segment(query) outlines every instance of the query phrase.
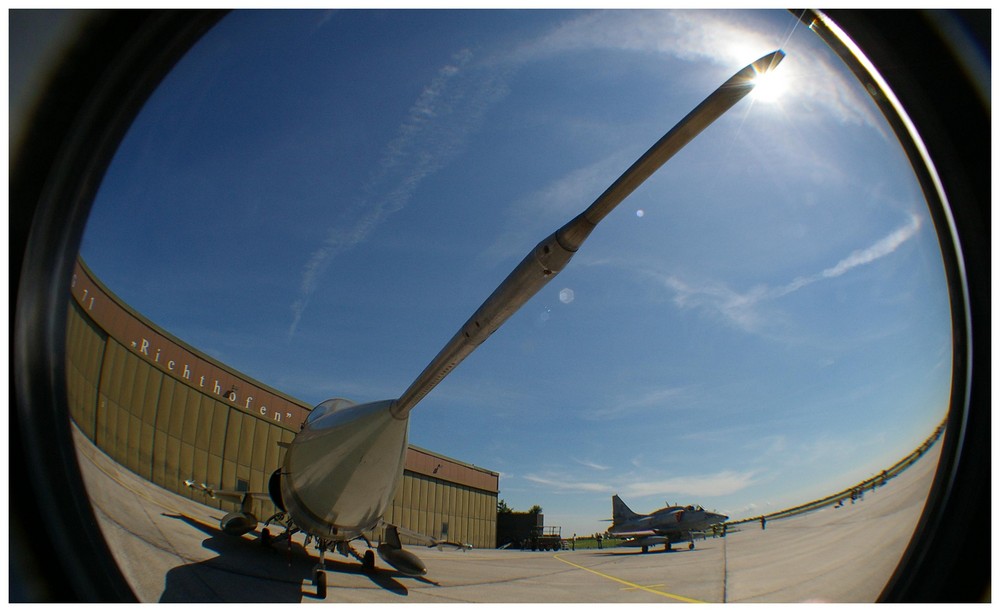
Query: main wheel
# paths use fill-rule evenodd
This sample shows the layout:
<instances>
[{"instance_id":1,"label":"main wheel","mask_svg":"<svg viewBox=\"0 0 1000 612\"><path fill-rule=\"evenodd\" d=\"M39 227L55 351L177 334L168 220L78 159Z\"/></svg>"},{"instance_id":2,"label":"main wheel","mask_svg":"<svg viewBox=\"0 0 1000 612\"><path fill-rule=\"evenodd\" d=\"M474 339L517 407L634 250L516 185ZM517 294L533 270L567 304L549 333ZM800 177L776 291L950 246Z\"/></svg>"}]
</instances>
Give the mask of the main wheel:
<instances>
[{"instance_id":1,"label":"main wheel","mask_svg":"<svg viewBox=\"0 0 1000 612\"><path fill-rule=\"evenodd\" d=\"M693 550L695 547L694 541L689 544L689 550Z\"/></svg>"},{"instance_id":2,"label":"main wheel","mask_svg":"<svg viewBox=\"0 0 1000 612\"><path fill-rule=\"evenodd\" d=\"M375 571L375 555L373 551L369 549L365 551L362 564L363 568L366 572L371 573Z\"/></svg>"},{"instance_id":3,"label":"main wheel","mask_svg":"<svg viewBox=\"0 0 1000 612\"><path fill-rule=\"evenodd\" d=\"M642 546L641 549L641 553L645 554L646 553L648 552L648 546Z\"/></svg>"},{"instance_id":4,"label":"main wheel","mask_svg":"<svg viewBox=\"0 0 1000 612\"><path fill-rule=\"evenodd\" d=\"M317 594L315 595L320 599L325 599L327 595L327 588L326 575L323 570L317 569L314 573L314 583L316 587Z\"/></svg>"},{"instance_id":5,"label":"main wheel","mask_svg":"<svg viewBox=\"0 0 1000 612\"><path fill-rule=\"evenodd\" d=\"M269 529L265 528L261 531L260 542L262 546L266 547L270 546L271 542L271 538Z\"/></svg>"}]
</instances>

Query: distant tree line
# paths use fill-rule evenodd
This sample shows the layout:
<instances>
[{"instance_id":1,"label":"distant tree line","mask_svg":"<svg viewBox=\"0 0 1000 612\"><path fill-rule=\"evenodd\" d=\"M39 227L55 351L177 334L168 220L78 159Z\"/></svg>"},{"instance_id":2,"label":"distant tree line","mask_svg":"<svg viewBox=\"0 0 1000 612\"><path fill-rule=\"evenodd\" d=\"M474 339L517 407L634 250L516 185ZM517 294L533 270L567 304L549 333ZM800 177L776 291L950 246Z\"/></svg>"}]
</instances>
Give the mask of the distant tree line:
<instances>
[{"instance_id":1,"label":"distant tree line","mask_svg":"<svg viewBox=\"0 0 1000 612\"><path fill-rule=\"evenodd\" d=\"M502 498L497 501L497 514L506 514L515 512ZM540 514L544 509L539 505L535 504L526 512L530 514Z\"/></svg>"}]
</instances>

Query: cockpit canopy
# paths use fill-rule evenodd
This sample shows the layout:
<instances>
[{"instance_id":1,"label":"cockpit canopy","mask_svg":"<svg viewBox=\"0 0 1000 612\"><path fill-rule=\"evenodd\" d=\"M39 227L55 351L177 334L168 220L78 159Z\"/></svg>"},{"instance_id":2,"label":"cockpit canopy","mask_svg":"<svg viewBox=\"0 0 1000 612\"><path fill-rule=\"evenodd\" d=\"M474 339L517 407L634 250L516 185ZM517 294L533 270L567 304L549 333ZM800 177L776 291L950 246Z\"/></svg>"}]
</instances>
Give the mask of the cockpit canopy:
<instances>
[{"instance_id":1,"label":"cockpit canopy","mask_svg":"<svg viewBox=\"0 0 1000 612\"><path fill-rule=\"evenodd\" d=\"M356 405L356 402L341 398L331 398L320 403L312 410L306 420L306 423L312 423L326 415L341 411L352 406Z\"/></svg>"}]
</instances>

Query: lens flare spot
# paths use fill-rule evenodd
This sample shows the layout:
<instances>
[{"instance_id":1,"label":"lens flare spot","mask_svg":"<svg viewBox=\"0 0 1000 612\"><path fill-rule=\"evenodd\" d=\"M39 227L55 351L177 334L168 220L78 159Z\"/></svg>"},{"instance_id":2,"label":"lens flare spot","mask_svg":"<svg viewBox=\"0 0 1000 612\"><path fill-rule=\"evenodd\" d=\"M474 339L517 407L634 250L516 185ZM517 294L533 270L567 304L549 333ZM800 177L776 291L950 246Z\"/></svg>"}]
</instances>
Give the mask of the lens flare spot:
<instances>
[{"instance_id":1,"label":"lens flare spot","mask_svg":"<svg viewBox=\"0 0 1000 612\"><path fill-rule=\"evenodd\" d=\"M547 325L551 317L551 307L545 307L543 311L539 314L535 322L536 328L540 329Z\"/></svg>"},{"instance_id":2,"label":"lens flare spot","mask_svg":"<svg viewBox=\"0 0 1000 612\"><path fill-rule=\"evenodd\" d=\"M567 304L571 303L575 298L575 294L573 290L568 288L563 288L559 293L559 298L562 303Z\"/></svg>"},{"instance_id":3,"label":"lens flare spot","mask_svg":"<svg viewBox=\"0 0 1000 612\"><path fill-rule=\"evenodd\" d=\"M644 215L645 214L643 209L639 209L636 211L636 215L638 218L642 218Z\"/></svg>"}]
</instances>

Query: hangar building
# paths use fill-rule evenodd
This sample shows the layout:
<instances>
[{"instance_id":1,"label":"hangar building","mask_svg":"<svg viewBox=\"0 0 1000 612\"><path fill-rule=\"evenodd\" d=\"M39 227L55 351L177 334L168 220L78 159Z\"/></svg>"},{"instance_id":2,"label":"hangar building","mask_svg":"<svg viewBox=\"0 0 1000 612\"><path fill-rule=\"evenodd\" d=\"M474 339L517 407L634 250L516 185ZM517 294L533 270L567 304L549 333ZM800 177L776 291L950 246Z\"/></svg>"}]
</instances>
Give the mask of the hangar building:
<instances>
[{"instance_id":1,"label":"hangar building","mask_svg":"<svg viewBox=\"0 0 1000 612\"><path fill-rule=\"evenodd\" d=\"M184 485L186 478L221 488L265 492L269 475L282 463L284 451L277 443L291 441L311 407L224 365L155 326L112 294L79 259L72 278L67 330L67 365L70 414L77 427L100 449L122 465L159 486L196 501L230 511L233 504L210 499ZM408 449L403 477L385 520L431 537L443 536L482 548L495 548L498 473L452 459L411 445ZM276 512L270 501L255 501L254 514L263 519Z\"/></svg>"}]
</instances>

